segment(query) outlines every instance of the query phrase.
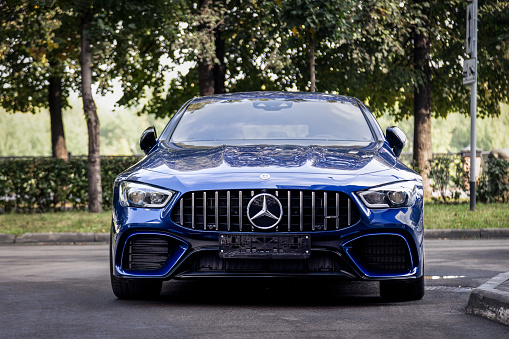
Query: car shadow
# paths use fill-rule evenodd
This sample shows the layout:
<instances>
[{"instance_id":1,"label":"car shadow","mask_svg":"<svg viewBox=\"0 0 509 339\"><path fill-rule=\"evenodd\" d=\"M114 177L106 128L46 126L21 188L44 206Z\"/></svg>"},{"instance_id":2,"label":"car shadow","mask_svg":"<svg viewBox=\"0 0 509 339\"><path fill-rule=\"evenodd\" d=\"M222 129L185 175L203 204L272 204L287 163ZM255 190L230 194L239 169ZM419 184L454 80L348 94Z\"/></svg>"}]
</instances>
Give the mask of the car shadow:
<instances>
[{"instance_id":1,"label":"car shadow","mask_svg":"<svg viewBox=\"0 0 509 339\"><path fill-rule=\"evenodd\" d=\"M202 280L176 280L164 283L162 291L158 301L165 304L188 305L255 306L308 306L369 305L386 303L379 295L379 282L349 281L334 279L297 279L251 278L217 278Z\"/></svg>"}]
</instances>

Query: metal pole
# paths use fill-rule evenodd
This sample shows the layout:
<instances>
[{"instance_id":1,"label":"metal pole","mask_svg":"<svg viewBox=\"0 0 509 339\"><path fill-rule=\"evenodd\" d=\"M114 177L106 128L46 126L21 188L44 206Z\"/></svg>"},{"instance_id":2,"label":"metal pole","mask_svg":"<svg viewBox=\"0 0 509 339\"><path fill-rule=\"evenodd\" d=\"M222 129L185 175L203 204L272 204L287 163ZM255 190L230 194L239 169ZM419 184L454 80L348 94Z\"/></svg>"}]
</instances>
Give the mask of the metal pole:
<instances>
[{"instance_id":1,"label":"metal pole","mask_svg":"<svg viewBox=\"0 0 509 339\"><path fill-rule=\"evenodd\" d=\"M476 196L476 109L477 105L476 101L477 85L477 0L473 0L473 19L472 46L472 53L471 57L475 60L476 64L475 71L475 81L471 85L471 104L470 108L471 120L471 128L470 173L470 210L475 212Z\"/></svg>"}]
</instances>

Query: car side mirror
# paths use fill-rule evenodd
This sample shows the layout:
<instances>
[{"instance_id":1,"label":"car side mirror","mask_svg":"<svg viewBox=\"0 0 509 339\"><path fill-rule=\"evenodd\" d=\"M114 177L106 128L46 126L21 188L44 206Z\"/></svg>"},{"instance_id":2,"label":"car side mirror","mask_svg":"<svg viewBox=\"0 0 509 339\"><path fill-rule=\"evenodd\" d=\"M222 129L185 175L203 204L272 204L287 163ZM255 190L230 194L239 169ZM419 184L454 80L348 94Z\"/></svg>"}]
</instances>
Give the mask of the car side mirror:
<instances>
[{"instance_id":1,"label":"car side mirror","mask_svg":"<svg viewBox=\"0 0 509 339\"><path fill-rule=\"evenodd\" d=\"M403 131L399 128L395 126L391 126L387 128L386 133L386 137L389 144L396 156L397 157L399 157L406 143L406 136Z\"/></svg>"},{"instance_id":2,"label":"car side mirror","mask_svg":"<svg viewBox=\"0 0 509 339\"><path fill-rule=\"evenodd\" d=\"M140 147L144 152L147 155L150 151L155 145L157 140L157 136L155 127L151 126L146 129L142 134L139 141Z\"/></svg>"}]
</instances>

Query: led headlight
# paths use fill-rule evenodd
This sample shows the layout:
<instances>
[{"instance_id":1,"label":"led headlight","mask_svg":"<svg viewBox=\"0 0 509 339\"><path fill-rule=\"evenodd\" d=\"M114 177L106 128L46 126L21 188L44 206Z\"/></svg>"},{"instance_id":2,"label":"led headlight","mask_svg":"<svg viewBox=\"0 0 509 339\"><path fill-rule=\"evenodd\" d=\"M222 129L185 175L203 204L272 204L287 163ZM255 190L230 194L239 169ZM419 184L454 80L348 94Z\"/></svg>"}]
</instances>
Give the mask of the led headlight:
<instances>
[{"instance_id":1,"label":"led headlight","mask_svg":"<svg viewBox=\"0 0 509 339\"><path fill-rule=\"evenodd\" d=\"M416 185L414 181L404 181L376 187L356 192L366 206L370 208L380 208L403 207L407 207L413 205L417 194Z\"/></svg>"},{"instance_id":2,"label":"led headlight","mask_svg":"<svg viewBox=\"0 0 509 339\"><path fill-rule=\"evenodd\" d=\"M161 208L165 206L174 194L173 191L138 183L126 181L120 183L120 201L123 206L149 208Z\"/></svg>"}]
</instances>

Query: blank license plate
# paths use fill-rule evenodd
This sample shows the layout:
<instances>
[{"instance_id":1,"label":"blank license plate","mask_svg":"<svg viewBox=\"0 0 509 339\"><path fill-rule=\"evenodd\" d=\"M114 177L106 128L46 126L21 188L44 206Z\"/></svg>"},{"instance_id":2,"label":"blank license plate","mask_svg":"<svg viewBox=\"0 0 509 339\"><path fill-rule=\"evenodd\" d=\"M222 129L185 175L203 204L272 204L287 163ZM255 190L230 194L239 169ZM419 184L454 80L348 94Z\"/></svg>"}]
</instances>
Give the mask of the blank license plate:
<instances>
[{"instance_id":1,"label":"blank license plate","mask_svg":"<svg viewBox=\"0 0 509 339\"><path fill-rule=\"evenodd\" d=\"M220 234L219 241L219 254L221 258L233 258L286 259L305 259L309 258L311 245L310 235L284 235L262 234Z\"/></svg>"}]
</instances>

